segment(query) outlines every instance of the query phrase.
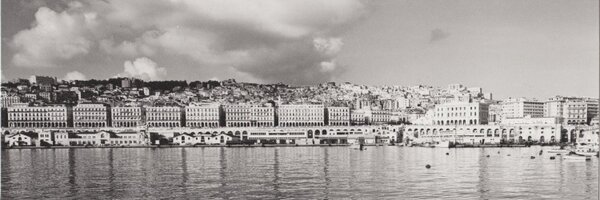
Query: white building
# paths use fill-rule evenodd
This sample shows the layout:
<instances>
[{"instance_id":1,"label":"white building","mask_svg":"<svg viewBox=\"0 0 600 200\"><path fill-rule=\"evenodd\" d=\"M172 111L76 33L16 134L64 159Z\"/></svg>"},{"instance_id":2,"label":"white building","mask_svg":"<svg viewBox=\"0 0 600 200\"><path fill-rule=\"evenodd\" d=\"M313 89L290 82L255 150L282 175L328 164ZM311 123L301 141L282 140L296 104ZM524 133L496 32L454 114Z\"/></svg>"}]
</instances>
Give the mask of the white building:
<instances>
[{"instance_id":1,"label":"white building","mask_svg":"<svg viewBox=\"0 0 600 200\"><path fill-rule=\"evenodd\" d=\"M219 117L220 119L219 110L219 104L202 104L200 105L192 105L185 107L185 111L186 127L192 127L196 128L205 127L219 127Z\"/></svg>"},{"instance_id":2,"label":"white building","mask_svg":"<svg viewBox=\"0 0 600 200\"><path fill-rule=\"evenodd\" d=\"M14 128L63 128L67 127L68 114L67 113L67 107L63 105L43 106L29 106L26 104L15 104L7 109L8 115L8 126Z\"/></svg>"},{"instance_id":3,"label":"white building","mask_svg":"<svg viewBox=\"0 0 600 200\"><path fill-rule=\"evenodd\" d=\"M8 144L8 146L31 146L35 145L35 142L36 136L33 134L16 133L16 134L6 136L5 140Z\"/></svg>"},{"instance_id":4,"label":"white building","mask_svg":"<svg viewBox=\"0 0 600 200\"><path fill-rule=\"evenodd\" d=\"M544 103L537 101L531 101L520 98L518 99L510 99L501 103L502 107L502 116L506 118L518 118L528 116L530 116L534 118L539 117L544 117Z\"/></svg>"},{"instance_id":5,"label":"white building","mask_svg":"<svg viewBox=\"0 0 600 200\"><path fill-rule=\"evenodd\" d=\"M278 113L279 125L281 127L309 126L324 126L324 106L322 105L302 104L304 105L280 105L278 109Z\"/></svg>"},{"instance_id":6,"label":"white building","mask_svg":"<svg viewBox=\"0 0 600 200\"><path fill-rule=\"evenodd\" d=\"M133 131L121 132L104 131L94 132L72 132L58 131L54 133L54 141L56 145L69 146L83 146L87 145L96 146L138 146L147 144L145 137L141 133Z\"/></svg>"},{"instance_id":7,"label":"white building","mask_svg":"<svg viewBox=\"0 0 600 200\"><path fill-rule=\"evenodd\" d=\"M436 105L433 118L434 124L439 125L470 125L487 124L489 115L489 105L484 103L474 102L475 103L461 102L456 102L450 103Z\"/></svg>"},{"instance_id":8,"label":"white building","mask_svg":"<svg viewBox=\"0 0 600 200\"><path fill-rule=\"evenodd\" d=\"M327 107L326 110L327 121L327 125L332 126L346 126L350 125L350 109L347 107Z\"/></svg>"},{"instance_id":9,"label":"white building","mask_svg":"<svg viewBox=\"0 0 600 200\"><path fill-rule=\"evenodd\" d=\"M181 108L176 106L157 106L153 107L145 107L146 113L146 123L148 127L164 127L166 128L181 127Z\"/></svg>"},{"instance_id":10,"label":"white building","mask_svg":"<svg viewBox=\"0 0 600 200\"><path fill-rule=\"evenodd\" d=\"M102 104L85 104L79 104L73 107L73 126L76 128L81 128L102 127L108 127L108 118L107 107Z\"/></svg>"},{"instance_id":11,"label":"white building","mask_svg":"<svg viewBox=\"0 0 600 200\"><path fill-rule=\"evenodd\" d=\"M111 108L111 119L112 127L134 127L143 126L143 121L142 108L138 106L117 106Z\"/></svg>"}]
</instances>

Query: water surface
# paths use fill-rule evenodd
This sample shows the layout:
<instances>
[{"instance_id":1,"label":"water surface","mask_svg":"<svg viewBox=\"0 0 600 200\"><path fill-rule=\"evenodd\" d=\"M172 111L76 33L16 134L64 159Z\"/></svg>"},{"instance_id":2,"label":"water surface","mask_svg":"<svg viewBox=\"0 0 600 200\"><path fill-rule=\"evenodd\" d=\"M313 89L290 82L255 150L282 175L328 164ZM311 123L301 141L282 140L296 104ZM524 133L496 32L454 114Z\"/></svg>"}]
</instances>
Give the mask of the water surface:
<instances>
[{"instance_id":1,"label":"water surface","mask_svg":"<svg viewBox=\"0 0 600 200\"><path fill-rule=\"evenodd\" d=\"M453 199L598 199L598 158L588 162L580 161L549 160L549 154L538 155L540 147L522 148L451 149L415 148L389 146L385 147L368 147L367 151L352 150L346 147L291 147L237 148L214 147L198 148L118 148L6 150L2 150L1 199L84 199L93 197L103 199L161 199L165 198L186 199L258 199L290 198L307 199L373 199L377 198L430 199L444 198ZM425 168L426 163L432 165L430 169ZM530 159L533 154L536 158Z\"/></svg>"}]
</instances>

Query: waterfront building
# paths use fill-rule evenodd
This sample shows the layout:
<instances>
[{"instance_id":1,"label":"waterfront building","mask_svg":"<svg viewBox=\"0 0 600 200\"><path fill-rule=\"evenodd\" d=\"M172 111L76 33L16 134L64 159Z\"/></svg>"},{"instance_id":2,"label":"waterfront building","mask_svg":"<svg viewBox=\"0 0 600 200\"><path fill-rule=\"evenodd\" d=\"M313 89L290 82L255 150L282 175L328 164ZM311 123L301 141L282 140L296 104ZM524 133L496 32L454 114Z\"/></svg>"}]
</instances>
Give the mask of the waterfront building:
<instances>
[{"instance_id":1,"label":"waterfront building","mask_svg":"<svg viewBox=\"0 0 600 200\"><path fill-rule=\"evenodd\" d=\"M324 126L324 105L302 104L304 105L280 105L278 109L278 114L279 126L282 127L309 126Z\"/></svg>"},{"instance_id":2,"label":"waterfront building","mask_svg":"<svg viewBox=\"0 0 600 200\"><path fill-rule=\"evenodd\" d=\"M327 107L325 111L326 120L325 118L325 120L327 125L332 126L346 126L350 125L350 109L347 107Z\"/></svg>"},{"instance_id":3,"label":"waterfront building","mask_svg":"<svg viewBox=\"0 0 600 200\"><path fill-rule=\"evenodd\" d=\"M250 121L251 119L251 124L249 124L253 127L271 127L275 126L275 109L271 105L267 105L265 106L253 106L250 111L251 116Z\"/></svg>"},{"instance_id":4,"label":"waterfront building","mask_svg":"<svg viewBox=\"0 0 600 200\"><path fill-rule=\"evenodd\" d=\"M550 100L545 102L544 103L544 117L563 117L564 105L565 101L561 100Z\"/></svg>"},{"instance_id":5,"label":"waterfront building","mask_svg":"<svg viewBox=\"0 0 600 200\"><path fill-rule=\"evenodd\" d=\"M419 143L426 142L455 141L461 144L491 144L514 143L523 143L527 142L538 143L557 143L561 141L561 134L562 126L559 124L523 124L519 125L462 125L458 126L449 125L420 126L418 125L409 125L404 128L405 134L415 142Z\"/></svg>"},{"instance_id":6,"label":"waterfront building","mask_svg":"<svg viewBox=\"0 0 600 200\"><path fill-rule=\"evenodd\" d=\"M223 145L228 143L227 142L235 141L239 141L239 137L234 136L230 134L221 133L213 135L209 134L200 134L194 135L185 133L177 136L173 137L173 144L182 145L190 145L201 144L212 145L219 144Z\"/></svg>"},{"instance_id":7,"label":"waterfront building","mask_svg":"<svg viewBox=\"0 0 600 200\"><path fill-rule=\"evenodd\" d=\"M165 128L181 127L182 115L181 117L182 112L180 107L174 106L155 106L153 107L145 107L146 113L146 123L148 127L167 127Z\"/></svg>"},{"instance_id":8,"label":"waterfront building","mask_svg":"<svg viewBox=\"0 0 600 200\"><path fill-rule=\"evenodd\" d=\"M5 136L6 137L5 140L8 144L8 146L31 146L35 145L35 140L37 137L35 133L18 133L14 134Z\"/></svg>"},{"instance_id":9,"label":"waterfront building","mask_svg":"<svg viewBox=\"0 0 600 200\"><path fill-rule=\"evenodd\" d=\"M116 106L111 108L111 121L112 127L135 127L142 126L144 125L143 120L142 108L139 106Z\"/></svg>"},{"instance_id":10,"label":"waterfront building","mask_svg":"<svg viewBox=\"0 0 600 200\"><path fill-rule=\"evenodd\" d=\"M251 111L252 105L244 104L238 104L230 105L232 104L228 105L223 105L223 109L225 114L225 126L228 127L250 127L251 125L251 115L252 117Z\"/></svg>"},{"instance_id":11,"label":"waterfront building","mask_svg":"<svg viewBox=\"0 0 600 200\"><path fill-rule=\"evenodd\" d=\"M107 108L104 104L86 103L82 103L84 104L79 104L73 107L73 126L76 128L86 128L107 127L108 125L108 113Z\"/></svg>"},{"instance_id":12,"label":"waterfront building","mask_svg":"<svg viewBox=\"0 0 600 200\"><path fill-rule=\"evenodd\" d=\"M527 117L519 118L507 118L503 119L501 124L511 125L518 124L562 124L562 118L560 117L541 117L533 118L529 116L525 116Z\"/></svg>"},{"instance_id":13,"label":"waterfront building","mask_svg":"<svg viewBox=\"0 0 600 200\"><path fill-rule=\"evenodd\" d=\"M587 124L591 124L592 119L600 114L599 107L599 99L586 99L587 109Z\"/></svg>"},{"instance_id":14,"label":"waterfront building","mask_svg":"<svg viewBox=\"0 0 600 200\"><path fill-rule=\"evenodd\" d=\"M2 104L2 108L7 108L15 104L20 102L20 97L15 95L3 95L1 98Z\"/></svg>"},{"instance_id":15,"label":"waterfront building","mask_svg":"<svg viewBox=\"0 0 600 200\"><path fill-rule=\"evenodd\" d=\"M366 116L366 111L364 110L351 110L350 113L350 121L351 125L365 125L367 121Z\"/></svg>"},{"instance_id":16,"label":"waterfront building","mask_svg":"<svg viewBox=\"0 0 600 200\"><path fill-rule=\"evenodd\" d=\"M391 116L390 111L384 110L372 110L371 112L371 116L369 120L370 124L382 124L389 123L390 121Z\"/></svg>"},{"instance_id":17,"label":"waterfront building","mask_svg":"<svg viewBox=\"0 0 600 200\"><path fill-rule=\"evenodd\" d=\"M434 124L439 125L468 125L487 124L489 115L489 105L484 103L474 102L475 103L461 102L455 102L449 103L436 105L433 115L433 120Z\"/></svg>"},{"instance_id":18,"label":"waterfront building","mask_svg":"<svg viewBox=\"0 0 600 200\"><path fill-rule=\"evenodd\" d=\"M8 127L15 128L65 128L69 125L67 124L68 116L67 107L63 105L39 106L29 106L24 103L19 104L14 104L7 109L8 115Z\"/></svg>"},{"instance_id":19,"label":"waterfront building","mask_svg":"<svg viewBox=\"0 0 600 200\"><path fill-rule=\"evenodd\" d=\"M489 105L488 120L488 124L494 124L501 123L503 118L502 115L502 105L500 104L491 104Z\"/></svg>"},{"instance_id":20,"label":"waterfront building","mask_svg":"<svg viewBox=\"0 0 600 200\"><path fill-rule=\"evenodd\" d=\"M137 132L133 131L119 132L105 131L93 132L74 132L58 131L54 133L54 142L59 145L66 146L84 146L88 145L95 146L133 146L146 145L145 137L141 134Z\"/></svg>"},{"instance_id":21,"label":"waterfront building","mask_svg":"<svg viewBox=\"0 0 600 200\"><path fill-rule=\"evenodd\" d=\"M587 114L588 114L587 107L587 103L583 100L568 100L564 103L563 108L563 112L562 110L564 121L565 123L571 125L580 125L587 124L588 119Z\"/></svg>"},{"instance_id":22,"label":"waterfront building","mask_svg":"<svg viewBox=\"0 0 600 200\"><path fill-rule=\"evenodd\" d=\"M526 100L522 98L517 99L509 99L501 103L502 107L502 116L506 118L518 118L527 116L536 117L544 117L544 102Z\"/></svg>"},{"instance_id":23,"label":"waterfront building","mask_svg":"<svg viewBox=\"0 0 600 200\"><path fill-rule=\"evenodd\" d=\"M186 127L200 128L205 127L219 127L220 113L218 104L202 104L198 105L194 104L189 106L185 107L185 113Z\"/></svg>"}]
</instances>

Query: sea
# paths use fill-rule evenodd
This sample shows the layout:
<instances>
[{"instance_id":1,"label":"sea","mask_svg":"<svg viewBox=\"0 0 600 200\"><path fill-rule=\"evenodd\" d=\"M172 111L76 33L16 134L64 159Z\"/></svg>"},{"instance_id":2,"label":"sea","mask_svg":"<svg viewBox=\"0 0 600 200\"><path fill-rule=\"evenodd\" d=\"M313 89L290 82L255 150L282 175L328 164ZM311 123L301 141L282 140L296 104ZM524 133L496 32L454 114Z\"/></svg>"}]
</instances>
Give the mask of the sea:
<instances>
[{"instance_id":1,"label":"sea","mask_svg":"<svg viewBox=\"0 0 600 200\"><path fill-rule=\"evenodd\" d=\"M594 157L589 161L577 161L565 160L562 156L545 152L553 147L487 148L440 148L381 146L370 146L364 151L343 147L198 147L176 148L84 148L62 149L7 149L1 151L1 199L598 199L598 158Z\"/></svg>"}]
</instances>

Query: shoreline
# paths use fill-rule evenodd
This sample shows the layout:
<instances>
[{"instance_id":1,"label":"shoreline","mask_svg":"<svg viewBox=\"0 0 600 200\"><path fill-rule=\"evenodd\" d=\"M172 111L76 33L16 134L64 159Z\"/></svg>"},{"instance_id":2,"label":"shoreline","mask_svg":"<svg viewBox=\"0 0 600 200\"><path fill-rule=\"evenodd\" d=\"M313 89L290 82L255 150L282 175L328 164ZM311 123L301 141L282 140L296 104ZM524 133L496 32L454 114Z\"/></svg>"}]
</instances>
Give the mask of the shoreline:
<instances>
[{"instance_id":1,"label":"shoreline","mask_svg":"<svg viewBox=\"0 0 600 200\"><path fill-rule=\"evenodd\" d=\"M258 148L263 147L267 148L272 147L347 147L351 144L315 144L305 145L283 144L264 144L266 145L258 144L259 145L253 144L255 145L158 145L136 146L44 146L15 146L8 148L4 146L0 149L5 150L36 149L85 149L108 148L175 148L203 148L207 147L210 148L217 147L240 148ZM449 147L448 148L442 147L436 147L434 148L449 149L472 148L524 148L534 146L561 146L559 145L467 145L469 146ZM431 147L412 147L397 145L386 145L370 144L366 144L363 146L374 147L395 146L399 147L416 148L433 148Z\"/></svg>"}]
</instances>

